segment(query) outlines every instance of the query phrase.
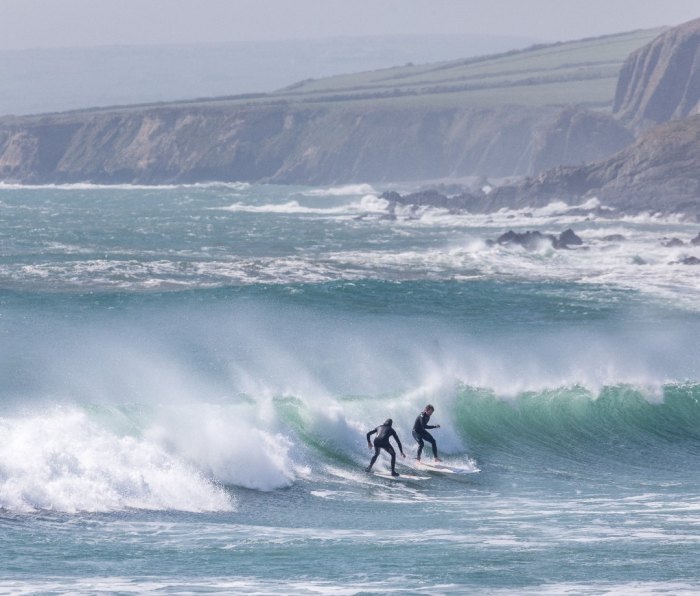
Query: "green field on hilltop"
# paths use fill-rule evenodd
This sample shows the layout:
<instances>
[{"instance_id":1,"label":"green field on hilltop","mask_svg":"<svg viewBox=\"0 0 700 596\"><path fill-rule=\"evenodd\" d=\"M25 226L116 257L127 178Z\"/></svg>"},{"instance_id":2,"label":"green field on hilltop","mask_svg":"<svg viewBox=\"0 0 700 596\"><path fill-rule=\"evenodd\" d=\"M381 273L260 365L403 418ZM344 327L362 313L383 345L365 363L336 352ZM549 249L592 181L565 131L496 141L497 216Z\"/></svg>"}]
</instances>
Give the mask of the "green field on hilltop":
<instances>
[{"instance_id":1,"label":"green field on hilltop","mask_svg":"<svg viewBox=\"0 0 700 596\"><path fill-rule=\"evenodd\" d=\"M539 46L492 56L421 65L412 65L305 81L272 95L277 98L293 102L311 103L386 102L427 107L472 106L502 104L516 104L537 106L575 104L604 109L612 104L618 74L622 64L630 53L649 42L659 34L661 30L643 30L597 38Z\"/></svg>"}]
</instances>

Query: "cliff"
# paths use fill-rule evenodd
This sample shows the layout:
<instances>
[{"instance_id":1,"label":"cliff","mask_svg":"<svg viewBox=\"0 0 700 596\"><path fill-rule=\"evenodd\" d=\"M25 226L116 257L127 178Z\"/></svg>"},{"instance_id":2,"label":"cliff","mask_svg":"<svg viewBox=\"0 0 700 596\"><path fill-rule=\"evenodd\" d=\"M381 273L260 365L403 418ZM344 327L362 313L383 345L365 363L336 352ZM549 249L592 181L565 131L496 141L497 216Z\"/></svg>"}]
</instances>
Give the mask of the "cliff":
<instances>
[{"instance_id":1,"label":"cliff","mask_svg":"<svg viewBox=\"0 0 700 596\"><path fill-rule=\"evenodd\" d=\"M615 95L613 110L615 116L633 128L641 130L672 119L683 118L697 113L700 102L700 18L666 31L650 43L632 53L621 68Z\"/></svg>"},{"instance_id":2,"label":"cliff","mask_svg":"<svg viewBox=\"0 0 700 596\"><path fill-rule=\"evenodd\" d=\"M542 205L554 199L574 203L584 198L596 196L605 204L627 213L649 212L682 213L700 218L700 117L697 113L700 107L700 18L665 32L647 45L632 53L621 68L614 105L614 116L638 130L646 130L634 143L607 159L579 167L555 167L533 178L497 189L486 199L474 200L476 208L489 210L505 206L529 206Z\"/></svg>"},{"instance_id":3,"label":"cliff","mask_svg":"<svg viewBox=\"0 0 700 596\"><path fill-rule=\"evenodd\" d=\"M384 106L308 106L267 104L214 106L156 107L73 113L0 120L0 178L28 183L60 183L84 181L99 183L164 183L212 180L313 184L420 179L473 175L506 176L529 174L554 163L583 163L609 154L626 145L632 137L610 117L582 110L519 106L470 107L445 109Z\"/></svg>"},{"instance_id":4,"label":"cliff","mask_svg":"<svg viewBox=\"0 0 700 596\"><path fill-rule=\"evenodd\" d=\"M651 212L656 213L684 213L700 218L700 115L685 119L668 122L647 132L631 145L608 159L582 167L558 167L514 185L505 186L495 189L481 207L491 211L505 206L541 206L555 199L575 203L587 197L598 197L602 203L625 213Z\"/></svg>"},{"instance_id":5,"label":"cliff","mask_svg":"<svg viewBox=\"0 0 700 596\"><path fill-rule=\"evenodd\" d=\"M44 115L0 119L0 179L28 183L58 183L88 181L99 183L169 183L219 180L311 184L421 180L478 175L496 177L533 174L556 164L578 165L606 157L630 143L632 135L610 115L617 73L628 54L654 38L658 31L639 31L610 36L539 46L503 54L430 64L412 65L306 81L274 93Z\"/></svg>"}]
</instances>

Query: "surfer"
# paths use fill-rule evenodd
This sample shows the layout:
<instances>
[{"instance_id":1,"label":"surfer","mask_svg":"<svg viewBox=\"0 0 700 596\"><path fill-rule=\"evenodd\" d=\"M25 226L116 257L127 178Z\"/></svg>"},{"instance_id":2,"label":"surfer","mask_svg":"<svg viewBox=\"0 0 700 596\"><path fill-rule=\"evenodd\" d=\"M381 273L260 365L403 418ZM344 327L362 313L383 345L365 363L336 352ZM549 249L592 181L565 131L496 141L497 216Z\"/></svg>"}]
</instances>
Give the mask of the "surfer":
<instances>
[{"instance_id":1,"label":"surfer","mask_svg":"<svg viewBox=\"0 0 700 596\"><path fill-rule=\"evenodd\" d=\"M437 448L435 439L428 431L428 429L440 428L440 425L429 425L428 423L434 411L434 407L428 404L416 419L413 427L412 434L414 438L418 443L417 457L417 461L421 461L421 456L424 446L424 441L431 443L434 459L437 463L441 461L438 456Z\"/></svg>"},{"instance_id":2,"label":"surfer","mask_svg":"<svg viewBox=\"0 0 700 596\"><path fill-rule=\"evenodd\" d=\"M396 453L389 440L392 436L395 439L402 457L406 457L403 451L401 442L397 434L392 427L393 422L390 417L381 425L370 431L366 435L369 449L372 449L372 444L370 440L371 435L377 434L374 440L374 446L375 452L366 470L368 472L370 472L379 455L381 448L389 453L391 457L391 472L392 476L400 476L395 470Z\"/></svg>"}]
</instances>

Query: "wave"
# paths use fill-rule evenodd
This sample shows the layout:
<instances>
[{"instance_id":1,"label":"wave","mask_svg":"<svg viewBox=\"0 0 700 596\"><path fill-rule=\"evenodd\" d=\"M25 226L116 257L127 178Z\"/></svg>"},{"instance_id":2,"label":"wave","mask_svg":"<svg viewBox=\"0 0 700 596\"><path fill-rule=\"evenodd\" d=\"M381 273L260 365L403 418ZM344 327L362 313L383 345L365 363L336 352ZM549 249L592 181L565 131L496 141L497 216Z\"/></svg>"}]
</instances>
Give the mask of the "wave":
<instances>
[{"instance_id":1,"label":"wave","mask_svg":"<svg viewBox=\"0 0 700 596\"><path fill-rule=\"evenodd\" d=\"M442 456L449 462L468 468L516 465L536 474L556 467L574 475L593 467L602 476L621 470L682 468L697 472L700 453L700 384L665 386L661 400L651 400L644 390L624 385L608 386L596 395L580 387L565 387L504 399L490 389L459 385L450 393L431 395L424 388L392 395L337 398L242 396L217 403L198 401L163 404L110 406L97 404L57 405L42 413L0 417L0 511L23 512L49 509L59 511L110 511L133 508L196 511L229 511L235 508L235 497L223 485L270 491L299 482L322 480L336 468L360 471L368 459L364 434L390 414L409 457L416 448L409 432L414 418L428 399L437 406L432 422L442 425L434 431ZM363 482L360 474L341 474L345 482Z\"/></svg>"},{"instance_id":2,"label":"wave","mask_svg":"<svg viewBox=\"0 0 700 596\"><path fill-rule=\"evenodd\" d=\"M0 510L24 512L46 509L69 512L82 511L112 511L130 508L147 509L169 509L191 511L210 511L231 510L234 506L232 499L225 491L206 479L200 472L151 441L128 435L120 436L99 425L76 408L55 407L47 413L13 418L0 418L0 429L3 439L0 449Z\"/></svg>"},{"instance_id":3,"label":"wave","mask_svg":"<svg viewBox=\"0 0 700 596\"><path fill-rule=\"evenodd\" d=\"M358 201L354 201L348 204L337 206L310 207L302 205L296 200L287 201L283 203L271 203L258 205L241 202L237 202L227 207L215 207L210 210L234 212L266 214L286 214L290 215L301 214L310 214L330 216L346 216L370 213L385 213L390 202L371 194L366 194Z\"/></svg>"},{"instance_id":4,"label":"wave","mask_svg":"<svg viewBox=\"0 0 700 596\"><path fill-rule=\"evenodd\" d=\"M335 187L313 189L302 191L300 194L307 196L342 196L365 195L376 194L376 192L370 184L358 184L346 185Z\"/></svg>"},{"instance_id":5,"label":"wave","mask_svg":"<svg viewBox=\"0 0 700 596\"><path fill-rule=\"evenodd\" d=\"M550 465L562 461L592 464L602 473L620 465L667 469L689 464L692 469L698 468L695 461L700 454L700 383L666 385L660 394L629 385L613 385L605 387L597 394L577 386L562 387L546 391L525 393L514 399L501 399L490 390L464 386L456 393L454 419L461 435L467 437L473 449L490 453L507 453L512 456L539 462L545 461Z\"/></svg>"}]
</instances>

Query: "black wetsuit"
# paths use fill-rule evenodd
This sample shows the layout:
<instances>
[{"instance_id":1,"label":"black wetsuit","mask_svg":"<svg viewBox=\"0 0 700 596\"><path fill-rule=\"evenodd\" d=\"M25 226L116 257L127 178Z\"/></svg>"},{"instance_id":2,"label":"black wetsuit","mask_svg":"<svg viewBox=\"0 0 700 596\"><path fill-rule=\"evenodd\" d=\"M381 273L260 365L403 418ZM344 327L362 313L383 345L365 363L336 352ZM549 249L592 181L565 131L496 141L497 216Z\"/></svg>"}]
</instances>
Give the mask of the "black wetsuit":
<instances>
[{"instance_id":1,"label":"black wetsuit","mask_svg":"<svg viewBox=\"0 0 700 596\"><path fill-rule=\"evenodd\" d=\"M424 446L424 440L431 444L434 458L437 459L438 455L435 438L426 430L436 428L436 426L429 425L430 415L423 411L416 419L413 427L412 434L414 438L418 443L417 459L420 459Z\"/></svg>"},{"instance_id":2,"label":"black wetsuit","mask_svg":"<svg viewBox=\"0 0 700 596\"><path fill-rule=\"evenodd\" d=\"M370 443L370 436L376 433L377 435L374 440L374 444L375 452L366 471L370 471L379 455L381 449L387 450L391 457L391 468L392 474L396 474L395 470L396 452L388 440L392 437L395 439L401 453L403 453L402 444L397 434L390 425L385 423L372 430L367 433L367 442Z\"/></svg>"}]
</instances>

